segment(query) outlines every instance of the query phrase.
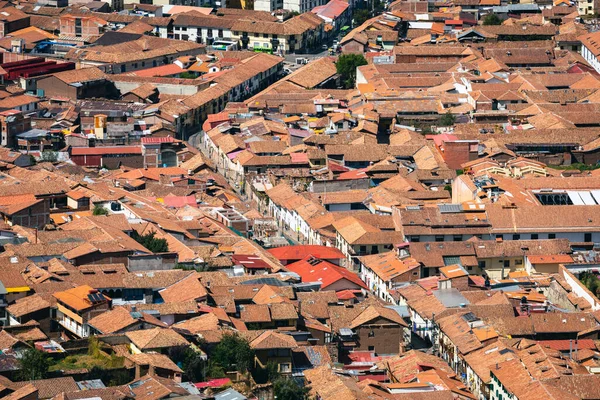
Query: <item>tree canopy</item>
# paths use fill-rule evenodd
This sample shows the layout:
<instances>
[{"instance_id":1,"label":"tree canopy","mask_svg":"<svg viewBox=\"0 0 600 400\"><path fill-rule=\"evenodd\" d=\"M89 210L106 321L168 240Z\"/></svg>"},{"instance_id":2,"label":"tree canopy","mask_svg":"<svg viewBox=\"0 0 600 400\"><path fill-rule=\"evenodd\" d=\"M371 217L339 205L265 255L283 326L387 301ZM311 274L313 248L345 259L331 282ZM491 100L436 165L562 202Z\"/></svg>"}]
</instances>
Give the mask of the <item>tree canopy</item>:
<instances>
[{"instance_id":1,"label":"tree canopy","mask_svg":"<svg viewBox=\"0 0 600 400\"><path fill-rule=\"evenodd\" d=\"M356 76L356 71L357 67L367 64L367 61L362 54L343 54L337 59L336 65L337 73L340 74L342 80L345 88L352 88L355 86Z\"/></svg>"},{"instance_id":2,"label":"tree canopy","mask_svg":"<svg viewBox=\"0 0 600 400\"><path fill-rule=\"evenodd\" d=\"M31 348L25 352L20 360L20 377L24 380L35 380L47 378L48 370L51 364L51 359L43 352L33 348Z\"/></svg>"},{"instance_id":3,"label":"tree canopy","mask_svg":"<svg viewBox=\"0 0 600 400\"><path fill-rule=\"evenodd\" d=\"M166 239L159 238L155 238L156 232L153 231L143 235L139 235L135 230L132 236L133 240L134 239L143 246L147 249L154 253L161 253L169 251L168 244Z\"/></svg>"},{"instance_id":4,"label":"tree canopy","mask_svg":"<svg viewBox=\"0 0 600 400\"><path fill-rule=\"evenodd\" d=\"M356 26L362 25L369 17L370 15L368 10L366 9L356 9L353 14L353 19Z\"/></svg>"},{"instance_id":5,"label":"tree canopy","mask_svg":"<svg viewBox=\"0 0 600 400\"><path fill-rule=\"evenodd\" d=\"M274 393L278 400L303 400L308 399L309 388L300 386L294 379L279 378L273 383Z\"/></svg>"},{"instance_id":6,"label":"tree canopy","mask_svg":"<svg viewBox=\"0 0 600 400\"><path fill-rule=\"evenodd\" d=\"M184 371L183 375L184 379L194 382L202 381L205 377L204 375L205 367L205 362L202 358L202 353L193 349L191 346L179 346L177 347L170 348L168 354L169 358L179 365L181 365L182 370Z\"/></svg>"},{"instance_id":7,"label":"tree canopy","mask_svg":"<svg viewBox=\"0 0 600 400\"><path fill-rule=\"evenodd\" d=\"M485 16L483 21L483 25L488 25L486 26L495 25L501 25L502 23L502 21L496 14L492 13Z\"/></svg>"},{"instance_id":8,"label":"tree canopy","mask_svg":"<svg viewBox=\"0 0 600 400\"><path fill-rule=\"evenodd\" d=\"M108 210L100 205L98 204L96 204L93 209L93 210L92 214L95 216L104 215L108 215Z\"/></svg>"},{"instance_id":9,"label":"tree canopy","mask_svg":"<svg viewBox=\"0 0 600 400\"><path fill-rule=\"evenodd\" d=\"M440 125L445 126L450 126L454 125L455 121L456 121L456 117L448 110L440 119Z\"/></svg>"},{"instance_id":10,"label":"tree canopy","mask_svg":"<svg viewBox=\"0 0 600 400\"><path fill-rule=\"evenodd\" d=\"M236 334L225 334L222 338L220 343L215 348L210 357L212 363L211 370L217 370L220 368L225 371L237 370L243 372L247 371L252 367L254 356L254 352L249 345L248 341Z\"/></svg>"},{"instance_id":11,"label":"tree canopy","mask_svg":"<svg viewBox=\"0 0 600 400\"><path fill-rule=\"evenodd\" d=\"M597 295L600 288L600 279L593 273L588 271L584 271L579 275L579 279L587 288L589 290L594 294Z\"/></svg>"}]
</instances>

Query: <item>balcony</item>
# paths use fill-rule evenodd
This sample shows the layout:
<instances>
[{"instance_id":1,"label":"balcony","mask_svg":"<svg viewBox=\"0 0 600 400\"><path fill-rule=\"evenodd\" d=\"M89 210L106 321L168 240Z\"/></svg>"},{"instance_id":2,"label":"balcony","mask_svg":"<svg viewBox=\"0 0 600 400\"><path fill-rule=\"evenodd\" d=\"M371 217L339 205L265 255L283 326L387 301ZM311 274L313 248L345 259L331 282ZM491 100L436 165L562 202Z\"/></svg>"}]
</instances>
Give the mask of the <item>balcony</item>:
<instances>
[{"instance_id":1,"label":"balcony","mask_svg":"<svg viewBox=\"0 0 600 400\"><path fill-rule=\"evenodd\" d=\"M59 321L59 324L67 330L72 333L82 338L87 336L87 334L84 330L82 326L77 323L73 321L69 321L65 319Z\"/></svg>"}]
</instances>

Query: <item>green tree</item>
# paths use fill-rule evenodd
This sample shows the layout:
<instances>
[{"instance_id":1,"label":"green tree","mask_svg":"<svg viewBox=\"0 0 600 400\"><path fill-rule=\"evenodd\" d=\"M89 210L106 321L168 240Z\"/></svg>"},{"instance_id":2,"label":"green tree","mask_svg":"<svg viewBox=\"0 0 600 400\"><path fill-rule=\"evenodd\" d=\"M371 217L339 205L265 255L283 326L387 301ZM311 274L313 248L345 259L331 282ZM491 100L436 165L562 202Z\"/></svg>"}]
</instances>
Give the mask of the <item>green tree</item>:
<instances>
[{"instance_id":1,"label":"green tree","mask_svg":"<svg viewBox=\"0 0 600 400\"><path fill-rule=\"evenodd\" d=\"M445 126L451 126L455 124L456 118L449 110L441 117L440 121L440 125Z\"/></svg>"},{"instance_id":2,"label":"green tree","mask_svg":"<svg viewBox=\"0 0 600 400\"><path fill-rule=\"evenodd\" d=\"M444 190L446 190L450 193L450 197L452 194L452 185L448 184L444 186Z\"/></svg>"},{"instance_id":3,"label":"green tree","mask_svg":"<svg viewBox=\"0 0 600 400\"><path fill-rule=\"evenodd\" d=\"M97 359L101 358L102 357L101 348L100 342L96 336L91 336L88 341L88 355L89 355Z\"/></svg>"},{"instance_id":4,"label":"green tree","mask_svg":"<svg viewBox=\"0 0 600 400\"><path fill-rule=\"evenodd\" d=\"M294 379L279 378L273 383L275 397L279 400L304 400L308 399L309 388L300 386Z\"/></svg>"},{"instance_id":5,"label":"green tree","mask_svg":"<svg viewBox=\"0 0 600 400\"><path fill-rule=\"evenodd\" d=\"M483 21L483 25L489 26L494 25L501 25L502 23L502 21L496 14L492 13L485 16Z\"/></svg>"},{"instance_id":6,"label":"green tree","mask_svg":"<svg viewBox=\"0 0 600 400\"><path fill-rule=\"evenodd\" d=\"M168 246L166 239L156 238L156 232L153 231L143 235L139 235L136 231L134 231L132 237L135 240L147 249L154 253L160 253L169 251Z\"/></svg>"},{"instance_id":7,"label":"green tree","mask_svg":"<svg viewBox=\"0 0 600 400\"><path fill-rule=\"evenodd\" d=\"M228 371L237 370L241 372L247 372L252 365L254 357L254 352L249 345L248 341L236 334L225 334L222 338L220 343L216 346L211 356L211 360L214 364L211 369L219 367L224 371Z\"/></svg>"},{"instance_id":8,"label":"green tree","mask_svg":"<svg viewBox=\"0 0 600 400\"><path fill-rule=\"evenodd\" d=\"M49 368L51 364L51 359L43 352L33 348L27 350L19 361L20 361L20 378L23 380L32 380L43 379L47 376Z\"/></svg>"},{"instance_id":9,"label":"green tree","mask_svg":"<svg viewBox=\"0 0 600 400\"><path fill-rule=\"evenodd\" d=\"M356 77L356 73L357 67L367 64L367 61L362 54L342 54L338 59L336 63L336 69L338 74L340 74L342 80L345 88L353 88L355 85Z\"/></svg>"},{"instance_id":10,"label":"green tree","mask_svg":"<svg viewBox=\"0 0 600 400\"><path fill-rule=\"evenodd\" d=\"M108 215L109 213L107 209L98 204L95 204L93 210L93 215L95 216Z\"/></svg>"},{"instance_id":11,"label":"green tree","mask_svg":"<svg viewBox=\"0 0 600 400\"><path fill-rule=\"evenodd\" d=\"M355 9L354 13L353 14L353 18L355 26L358 26L363 24L370 16L369 11L366 9Z\"/></svg>"},{"instance_id":12,"label":"green tree","mask_svg":"<svg viewBox=\"0 0 600 400\"><path fill-rule=\"evenodd\" d=\"M58 153L54 151L48 150L46 150L41 153L41 161L46 162L57 162L58 158Z\"/></svg>"},{"instance_id":13,"label":"green tree","mask_svg":"<svg viewBox=\"0 0 600 400\"><path fill-rule=\"evenodd\" d=\"M180 346L169 349L168 355L170 359L180 366L183 371L184 371L183 376L186 381L198 382L204 380L205 376L205 363L202 357L202 353L193 349L191 346Z\"/></svg>"},{"instance_id":14,"label":"green tree","mask_svg":"<svg viewBox=\"0 0 600 400\"><path fill-rule=\"evenodd\" d=\"M598 294L598 290L600 289L600 281L597 276L593 273L588 271L584 271L579 275L579 279L594 295Z\"/></svg>"},{"instance_id":15,"label":"green tree","mask_svg":"<svg viewBox=\"0 0 600 400\"><path fill-rule=\"evenodd\" d=\"M184 79L196 79L197 77L197 75L192 72L185 71L179 74L179 78Z\"/></svg>"},{"instance_id":16,"label":"green tree","mask_svg":"<svg viewBox=\"0 0 600 400\"><path fill-rule=\"evenodd\" d=\"M217 379L226 377L225 371L222 367L215 363L211 360L209 360L207 368L207 377L214 378L212 379Z\"/></svg>"}]
</instances>

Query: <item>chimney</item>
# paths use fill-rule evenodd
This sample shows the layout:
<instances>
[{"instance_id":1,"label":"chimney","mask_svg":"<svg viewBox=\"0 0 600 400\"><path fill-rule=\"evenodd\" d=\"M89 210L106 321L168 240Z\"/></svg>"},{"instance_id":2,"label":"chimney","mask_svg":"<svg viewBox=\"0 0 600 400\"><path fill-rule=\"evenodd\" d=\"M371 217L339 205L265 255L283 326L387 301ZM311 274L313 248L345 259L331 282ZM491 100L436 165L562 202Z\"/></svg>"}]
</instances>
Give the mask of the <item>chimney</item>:
<instances>
[{"instance_id":1,"label":"chimney","mask_svg":"<svg viewBox=\"0 0 600 400\"><path fill-rule=\"evenodd\" d=\"M572 360L572 354L573 340L571 340L573 339L569 340L569 345L570 343L569 350L569 359Z\"/></svg>"}]
</instances>

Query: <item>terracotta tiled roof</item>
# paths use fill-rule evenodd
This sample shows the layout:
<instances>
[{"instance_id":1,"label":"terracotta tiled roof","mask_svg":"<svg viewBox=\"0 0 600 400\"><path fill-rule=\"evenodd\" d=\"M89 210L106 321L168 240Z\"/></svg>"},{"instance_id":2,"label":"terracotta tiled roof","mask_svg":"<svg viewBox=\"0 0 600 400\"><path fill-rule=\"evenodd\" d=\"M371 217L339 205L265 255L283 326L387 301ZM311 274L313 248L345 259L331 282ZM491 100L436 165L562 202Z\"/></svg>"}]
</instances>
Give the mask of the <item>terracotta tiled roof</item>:
<instances>
[{"instance_id":1,"label":"terracotta tiled roof","mask_svg":"<svg viewBox=\"0 0 600 400\"><path fill-rule=\"evenodd\" d=\"M16 317L20 317L50 307L50 303L38 294L33 294L35 295L25 297L17 300L15 303L7 307L7 311L12 315Z\"/></svg>"},{"instance_id":2,"label":"terracotta tiled roof","mask_svg":"<svg viewBox=\"0 0 600 400\"><path fill-rule=\"evenodd\" d=\"M115 307L113 310L107 311L89 320L88 324L99 331L104 334L114 333L123 330L137 322L138 320L132 317L130 311L123 307Z\"/></svg>"},{"instance_id":3,"label":"terracotta tiled roof","mask_svg":"<svg viewBox=\"0 0 600 400\"><path fill-rule=\"evenodd\" d=\"M142 350L159 349L189 345L189 342L179 334L172 329L154 328L154 329L131 331L125 334L130 341L138 348Z\"/></svg>"},{"instance_id":4,"label":"terracotta tiled roof","mask_svg":"<svg viewBox=\"0 0 600 400\"><path fill-rule=\"evenodd\" d=\"M364 324L367 324L375 319L382 318L402 326L407 326L406 322L402 318L397 312L391 309L383 307L369 306L356 317L350 324L349 328L354 329Z\"/></svg>"},{"instance_id":5,"label":"terracotta tiled roof","mask_svg":"<svg viewBox=\"0 0 600 400\"><path fill-rule=\"evenodd\" d=\"M389 282L407 272L419 267L420 263L415 260L417 259L411 258L399 259L394 251L390 251L390 252L366 256L360 257L360 261L368 268L370 269L385 282Z\"/></svg>"},{"instance_id":6,"label":"terracotta tiled roof","mask_svg":"<svg viewBox=\"0 0 600 400\"><path fill-rule=\"evenodd\" d=\"M169 358L165 355L157 353L140 353L134 355L128 356L132 361L139 365L148 365L180 373L184 372Z\"/></svg>"},{"instance_id":7,"label":"terracotta tiled roof","mask_svg":"<svg viewBox=\"0 0 600 400\"><path fill-rule=\"evenodd\" d=\"M24 387L30 384L34 386L38 391L38 395L40 399L49 399L63 392L71 392L79 390L79 389L73 377L62 377L60 378L56 378L36 380L30 381L14 382L12 387L19 388Z\"/></svg>"},{"instance_id":8,"label":"terracotta tiled roof","mask_svg":"<svg viewBox=\"0 0 600 400\"><path fill-rule=\"evenodd\" d=\"M293 304L287 303L279 303L270 305L271 317L273 321L280 320L295 320L299 317Z\"/></svg>"},{"instance_id":9,"label":"terracotta tiled roof","mask_svg":"<svg viewBox=\"0 0 600 400\"><path fill-rule=\"evenodd\" d=\"M190 335L194 335L200 332L205 331L215 330L219 329L220 323L219 319L216 314L211 312L206 314L179 322L172 325L173 329L179 332Z\"/></svg>"},{"instance_id":10,"label":"terracotta tiled roof","mask_svg":"<svg viewBox=\"0 0 600 400\"><path fill-rule=\"evenodd\" d=\"M298 347L297 343L292 336L287 335L271 330L267 330L262 333L257 337L249 343L251 347L256 350L275 349L290 349Z\"/></svg>"},{"instance_id":11,"label":"terracotta tiled roof","mask_svg":"<svg viewBox=\"0 0 600 400\"><path fill-rule=\"evenodd\" d=\"M191 275L183 279L164 289L159 292L164 301L168 303L173 302L181 302L189 300L198 300L206 297L207 292L203 285L200 282L197 274L191 274Z\"/></svg>"},{"instance_id":12,"label":"terracotta tiled roof","mask_svg":"<svg viewBox=\"0 0 600 400\"><path fill-rule=\"evenodd\" d=\"M244 305L244 306L240 313L240 317L243 322L248 323L262 323L271 322L271 317L268 305L250 305Z\"/></svg>"}]
</instances>

